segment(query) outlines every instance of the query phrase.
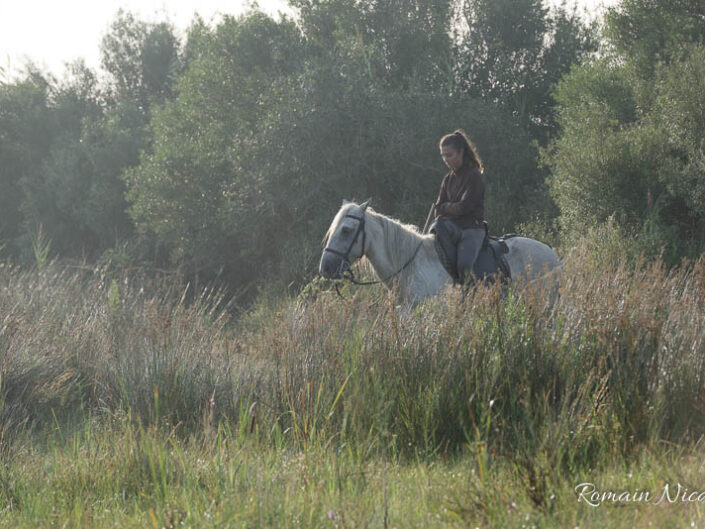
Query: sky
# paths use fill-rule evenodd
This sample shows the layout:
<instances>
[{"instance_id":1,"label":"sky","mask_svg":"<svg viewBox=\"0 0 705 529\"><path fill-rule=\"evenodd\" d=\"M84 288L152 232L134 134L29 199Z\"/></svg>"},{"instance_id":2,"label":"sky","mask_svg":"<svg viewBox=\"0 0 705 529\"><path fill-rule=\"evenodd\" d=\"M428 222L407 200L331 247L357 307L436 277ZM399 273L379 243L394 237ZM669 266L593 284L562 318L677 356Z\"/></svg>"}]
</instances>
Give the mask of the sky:
<instances>
[{"instance_id":1,"label":"sky","mask_svg":"<svg viewBox=\"0 0 705 529\"><path fill-rule=\"evenodd\" d=\"M181 32L188 27L196 12L207 22L217 22L221 14L239 14L247 10L249 4L248 0L24 0L0 0L0 65L6 78L21 70L28 59L57 76L63 73L65 64L82 57L91 68L99 68L99 45L119 9L132 12L142 20L153 22L169 21ZM280 12L292 14L285 0L258 0L258 6L266 12L275 15ZM596 13L605 5L614 5L618 0L568 0L578 2L579 8L585 8L590 15ZM555 4L559 0L549 0Z\"/></svg>"}]
</instances>

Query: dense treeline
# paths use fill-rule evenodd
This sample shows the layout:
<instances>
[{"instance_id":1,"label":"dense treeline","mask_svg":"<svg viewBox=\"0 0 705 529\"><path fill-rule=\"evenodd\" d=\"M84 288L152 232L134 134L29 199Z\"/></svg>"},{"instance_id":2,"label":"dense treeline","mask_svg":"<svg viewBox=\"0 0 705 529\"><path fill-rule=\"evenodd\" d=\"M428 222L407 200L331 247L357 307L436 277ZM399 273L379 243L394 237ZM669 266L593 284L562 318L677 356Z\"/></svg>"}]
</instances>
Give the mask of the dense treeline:
<instances>
[{"instance_id":1,"label":"dense treeline","mask_svg":"<svg viewBox=\"0 0 705 529\"><path fill-rule=\"evenodd\" d=\"M588 226L614 216L625 231L635 236L638 248L653 254L665 248L665 257L672 263L683 257L699 255L705 248L705 88L705 3L691 1L657 2L642 0L623 0L619 9L609 12L606 22L607 53L575 69L560 83L557 92L560 132L547 156L552 170L551 189L561 212L560 220L566 237L578 235Z\"/></svg>"},{"instance_id":2,"label":"dense treeline","mask_svg":"<svg viewBox=\"0 0 705 529\"><path fill-rule=\"evenodd\" d=\"M209 26L197 18L182 38L169 23L146 23L120 11L101 44L102 72L96 72L77 62L58 80L30 66L21 78L0 83L0 256L22 262L44 256L174 266L221 279L242 293L274 277L284 284L310 278L319 254L321 237L342 198L373 199L376 208L412 223L422 222L443 173L436 142L443 133L462 126L476 142L485 160L488 190L487 215L495 233L525 228L566 241L611 217L632 238L634 249L658 253L663 246L672 261L704 250L705 195L704 164L705 10L699 2L627 0L608 12L602 27L586 22L566 6L549 10L540 0L501 2L490 0L404 0L397 2L326 0L290 0L298 17L274 19L256 10Z\"/></svg>"}]
</instances>

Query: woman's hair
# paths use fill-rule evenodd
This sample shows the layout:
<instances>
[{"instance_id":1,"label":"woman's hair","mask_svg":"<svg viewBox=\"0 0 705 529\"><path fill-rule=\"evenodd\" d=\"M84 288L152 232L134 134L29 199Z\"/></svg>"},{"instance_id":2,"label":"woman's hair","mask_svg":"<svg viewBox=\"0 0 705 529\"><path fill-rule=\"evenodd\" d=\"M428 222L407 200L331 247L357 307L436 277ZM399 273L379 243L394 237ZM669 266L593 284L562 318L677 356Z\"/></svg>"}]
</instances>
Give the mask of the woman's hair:
<instances>
[{"instance_id":1,"label":"woman's hair","mask_svg":"<svg viewBox=\"0 0 705 529\"><path fill-rule=\"evenodd\" d=\"M451 147L455 148L463 153L463 163L467 163L478 168L482 173L484 170L483 164L476 147L463 130L459 129L442 137L440 141L440 147Z\"/></svg>"}]
</instances>

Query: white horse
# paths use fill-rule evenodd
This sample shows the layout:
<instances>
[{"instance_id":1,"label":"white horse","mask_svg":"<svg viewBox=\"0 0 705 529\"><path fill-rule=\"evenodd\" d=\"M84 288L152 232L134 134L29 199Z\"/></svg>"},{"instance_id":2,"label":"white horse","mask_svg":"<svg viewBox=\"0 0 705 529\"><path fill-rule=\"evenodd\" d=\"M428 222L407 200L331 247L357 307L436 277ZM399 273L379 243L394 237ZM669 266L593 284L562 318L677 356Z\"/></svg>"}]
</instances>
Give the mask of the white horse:
<instances>
[{"instance_id":1,"label":"white horse","mask_svg":"<svg viewBox=\"0 0 705 529\"><path fill-rule=\"evenodd\" d=\"M397 282L400 293L412 303L437 294L446 287L452 286L453 281L438 257L433 235L422 235L415 226L405 224L376 212L367 206L369 201L360 205L345 200L326 233L326 245L320 261L319 272L324 278L341 279L355 261L364 256L370 263L380 281L390 288ZM534 239L517 236L506 240L508 251L506 257L512 279L522 277L530 281L536 279L542 274L560 268L560 262L554 250L547 245Z\"/></svg>"}]
</instances>

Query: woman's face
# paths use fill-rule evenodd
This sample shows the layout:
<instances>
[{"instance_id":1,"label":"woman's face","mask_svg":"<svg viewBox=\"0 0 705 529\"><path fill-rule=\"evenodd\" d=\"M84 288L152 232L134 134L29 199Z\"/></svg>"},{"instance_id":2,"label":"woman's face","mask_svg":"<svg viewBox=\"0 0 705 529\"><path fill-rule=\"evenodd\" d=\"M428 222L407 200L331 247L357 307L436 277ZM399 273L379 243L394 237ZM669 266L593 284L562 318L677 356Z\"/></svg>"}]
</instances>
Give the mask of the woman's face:
<instances>
[{"instance_id":1,"label":"woman's face","mask_svg":"<svg viewBox=\"0 0 705 529\"><path fill-rule=\"evenodd\" d=\"M451 146L442 146L440 152L441 152L441 156L445 164L452 170L457 170L462 164L463 160L463 156L462 151Z\"/></svg>"}]
</instances>

